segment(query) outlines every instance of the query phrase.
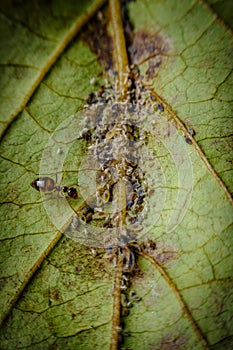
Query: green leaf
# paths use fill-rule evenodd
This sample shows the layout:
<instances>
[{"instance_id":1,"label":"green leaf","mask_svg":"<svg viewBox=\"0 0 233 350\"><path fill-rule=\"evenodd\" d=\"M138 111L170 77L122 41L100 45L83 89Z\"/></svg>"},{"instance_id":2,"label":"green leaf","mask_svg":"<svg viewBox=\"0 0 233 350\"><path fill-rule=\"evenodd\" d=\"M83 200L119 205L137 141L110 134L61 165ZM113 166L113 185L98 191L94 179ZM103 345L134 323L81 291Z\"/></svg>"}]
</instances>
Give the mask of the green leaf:
<instances>
[{"instance_id":1,"label":"green leaf","mask_svg":"<svg viewBox=\"0 0 233 350\"><path fill-rule=\"evenodd\" d=\"M84 23L100 6L105 1L79 1L79 5L74 1L54 3L49 5L45 2L36 2L32 4L27 1L22 7L20 2L16 3L3 0L0 5L1 13L1 44L0 48L1 62L1 96L2 100L1 109L1 130L4 130L14 118L26 105L32 95L48 71L56 60Z\"/></svg>"},{"instance_id":2,"label":"green leaf","mask_svg":"<svg viewBox=\"0 0 233 350\"><path fill-rule=\"evenodd\" d=\"M105 249L94 249L73 239L71 230L66 237L62 235L72 220L74 211L81 205L84 188L80 188L78 201L70 199L67 206L58 193L42 196L29 185L47 168L51 177L67 185L79 181L81 186L92 177L92 168L85 142L78 137L69 145L73 130L81 130L84 114L83 107L89 94L98 90L104 83L113 61L109 47L114 48L114 41L108 25L108 9L102 9L92 21L91 15L98 10L103 1L67 1L65 2L1 2L1 101L0 106L3 131L1 146L1 279L0 305L2 324L0 334L0 349L109 349L112 332L114 279L115 267L106 257ZM155 124L148 116L142 128L148 134L148 142L142 151L154 156L143 161L150 189L156 192L149 200L146 236L156 242L156 249L150 251L150 256L141 253L134 276L130 276L131 289L140 297L140 301L133 303L128 315L124 317L124 330L129 332L129 336L124 336L124 347L130 349L231 349L233 340L232 329L232 202L230 192L232 192L231 101L232 38L224 23L201 1L194 2L154 1L139 0L128 3L128 14L133 30L127 41L131 62L138 65L143 83L153 91L156 105L162 104L164 111L156 110ZM57 152L52 155L45 152L50 142L54 142ZM58 167L64 156L63 170L53 173L54 164ZM82 170L87 163L88 169L82 178ZM69 148L67 156L64 152L65 147ZM74 37L80 29L82 34ZM82 28L85 21L90 23ZM76 113L77 119L70 118ZM145 235L139 239L145 241Z\"/></svg>"}]
</instances>

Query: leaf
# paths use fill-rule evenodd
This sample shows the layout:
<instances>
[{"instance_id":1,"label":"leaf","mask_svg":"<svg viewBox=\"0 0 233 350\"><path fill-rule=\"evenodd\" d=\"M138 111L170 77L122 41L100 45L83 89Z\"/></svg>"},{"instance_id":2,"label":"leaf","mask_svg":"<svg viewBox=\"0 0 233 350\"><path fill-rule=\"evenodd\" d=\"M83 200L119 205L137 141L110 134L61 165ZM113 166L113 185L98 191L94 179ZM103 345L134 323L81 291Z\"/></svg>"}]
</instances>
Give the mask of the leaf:
<instances>
[{"instance_id":1,"label":"leaf","mask_svg":"<svg viewBox=\"0 0 233 350\"><path fill-rule=\"evenodd\" d=\"M32 5L28 0L22 7L20 2L16 3L5 1L1 1L1 61L2 77L1 86L4 91L2 96L3 102L1 106L1 116L2 130L4 130L19 112L24 108L37 87L53 64L84 23L101 5L104 1L80 1L78 5L71 1L67 4L50 4L50 6L45 2L36 2Z\"/></svg>"},{"instance_id":2,"label":"leaf","mask_svg":"<svg viewBox=\"0 0 233 350\"><path fill-rule=\"evenodd\" d=\"M145 159L144 167L152 181L156 181L156 202L149 208L150 216L145 221L150 228L146 235L156 243L156 249L138 257L139 268L131 280L131 288L142 300L133 303L124 321L124 328L131 335L124 338L124 347L131 349L204 349L232 349L232 314L232 252L231 162L230 158L231 62L230 55L232 51L230 34L214 14L201 2L184 1L179 3L138 0L128 4L128 16L134 28L133 33L128 29L127 43L132 62L138 65L143 82L153 91L156 105L161 104L165 111L156 111L157 125L152 129L151 119L143 128L149 135L145 153L149 150L153 155L152 161ZM23 4L3 2L1 6L3 44L1 53L4 92L1 107L5 133L1 144L2 231L1 236L1 309L3 324L0 333L2 349L30 348L35 349L94 349L109 349L111 337L113 300L112 296L115 268L106 258L104 249L94 250L61 234L69 224L70 213L82 203L81 197L77 202L70 200L71 206L66 207L58 196L42 196L29 185L40 174L42 158L50 171L62 159L70 134L62 134L62 123L69 123L71 115L78 112L78 124L82 122L84 101L93 90L97 91L104 82L106 71L114 68L108 47L114 44L108 25L108 10L102 10L97 15L65 51L66 40L73 26L90 7L97 8L100 2L83 2L78 9L76 2L67 1L49 5L27 2ZM64 163L64 172L55 174L64 184L77 183L77 171L83 168L87 158L85 142L79 139L72 143ZM51 158L45 151L50 139L55 143L57 153ZM90 173L80 171L79 178L82 185ZM69 133L82 126L70 124ZM46 211L48 205L51 210L49 217Z\"/></svg>"}]
</instances>

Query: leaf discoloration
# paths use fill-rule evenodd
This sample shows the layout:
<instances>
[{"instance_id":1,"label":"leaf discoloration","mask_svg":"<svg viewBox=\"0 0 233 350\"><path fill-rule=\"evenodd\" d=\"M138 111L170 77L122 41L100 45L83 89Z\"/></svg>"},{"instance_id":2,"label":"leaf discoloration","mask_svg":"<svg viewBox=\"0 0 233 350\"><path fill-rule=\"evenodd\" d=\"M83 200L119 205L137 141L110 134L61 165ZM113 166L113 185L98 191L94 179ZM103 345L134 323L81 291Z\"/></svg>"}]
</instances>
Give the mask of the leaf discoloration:
<instances>
[{"instance_id":1,"label":"leaf discoloration","mask_svg":"<svg viewBox=\"0 0 233 350\"><path fill-rule=\"evenodd\" d=\"M139 65L145 62L148 62L148 66L145 75L146 80L149 80L156 76L157 73L164 60L164 56L169 54L171 47L170 41L164 36L164 37L159 34L150 33L145 30L137 30L134 34L131 49L131 59L133 63Z\"/></svg>"},{"instance_id":2,"label":"leaf discoloration","mask_svg":"<svg viewBox=\"0 0 233 350\"><path fill-rule=\"evenodd\" d=\"M113 49L113 44L111 36L108 33L107 27L108 25L108 20L106 12L106 9L101 11L101 16L97 14L85 27L84 31L82 32L81 37L84 43L88 44L88 45L91 50L97 57L104 70L107 72L108 70L113 69L113 59L112 55Z\"/></svg>"}]
</instances>

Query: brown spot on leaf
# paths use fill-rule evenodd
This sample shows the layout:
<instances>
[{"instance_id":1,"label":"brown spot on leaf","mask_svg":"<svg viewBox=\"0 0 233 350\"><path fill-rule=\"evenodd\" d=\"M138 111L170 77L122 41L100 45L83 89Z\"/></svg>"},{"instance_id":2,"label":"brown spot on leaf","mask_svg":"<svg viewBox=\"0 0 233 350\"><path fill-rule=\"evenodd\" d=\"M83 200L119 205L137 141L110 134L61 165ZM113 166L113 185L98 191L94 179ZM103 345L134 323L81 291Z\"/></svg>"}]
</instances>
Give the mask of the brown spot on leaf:
<instances>
[{"instance_id":1,"label":"brown spot on leaf","mask_svg":"<svg viewBox=\"0 0 233 350\"><path fill-rule=\"evenodd\" d=\"M187 341L187 339L185 336L181 336L177 335L173 340L171 336L164 336L164 337L161 342L161 345L160 349L163 350L178 350L182 349L184 345Z\"/></svg>"},{"instance_id":2,"label":"brown spot on leaf","mask_svg":"<svg viewBox=\"0 0 233 350\"><path fill-rule=\"evenodd\" d=\"M98 60L102 66L105 71L111 70L113 66L112 55L113 47L112 38L108 35L107 26L107 18L103 10L102 16L96 16L90 21L88 23L85 27L81 35L81 39L89 46L91 51L97 56Z\"/></svg>"},{"instance_id":3,"label":"brown spot on leaf","mask_svg":"<svg viewBox=\"0 0 233 350\"><path fill-rule=\"evenodd\" d=\"M62 270L64 274L72 272L84 276L95 278L107 279L111 278L112 272L111 266L109 263L108 259L105 258L105 249L98 249L96 258L92 255L90 247L82 246L77 245L75 241L71 240L64 236L59 242L62 247L63 254L59 256L59 252L55 249L49 258L52 265L56 267L57 269ZM72 286L72 283L67 281L63 278L63 283L67 285L68 287Z\"/></svg>"},{"instance_id":4,"label":"brown spot on leaf","mask_svg":"<svg viewBox=\"0 0 233 350\"><path fill-rule=\"evenodd\" d=\"M52 304L57 303L61 303L63 301L62 297L59 292L59 290L55 289L54 289L50 291L50 303Z\"/></svg>"},{"instance_id":5,"label":"brown spot on leaf","mask_svg":"<svg viewBox=\"0 0 233 350\"><path fill-rule=\"evenodd\" d=\"M137 31L134 36L134 37L131 49L131 53L132 57L131 58L133 63L138 65L144 62L148 61L148 68L146 72L146 79L150 79L154 77L162 63L163 63L164 55L168 53L170 49L170 47L168 39L158 34L154 34L143 31Z\"/></svg>"},{"instance_id":6,"label":"brown spot on leaf","mask_svg":"<svg viewBox=\"0 0 233 350\"><path fill-rule=\"evenodd\" d=\"M164 264L176 258L177 256L177 252L173 251L164 251L162 252L157 254L156 256L156 260L157 260L159 264Z\"/></svg>"},{"instance_id":7,"label":"brown spot on leaf","mask_svg":"<svg viewBox=\"0 0 233 350\"><path fill-rule=\"evenodd\" d=\"M178 254L174 247L170 246L164 247L164 245L158 242L156 242L156 247L155 249L151 249L150 245L148 243L145 247L144 251L156 260L160 265L164 265L177 258Z\"/></svg>"}]
</instances>

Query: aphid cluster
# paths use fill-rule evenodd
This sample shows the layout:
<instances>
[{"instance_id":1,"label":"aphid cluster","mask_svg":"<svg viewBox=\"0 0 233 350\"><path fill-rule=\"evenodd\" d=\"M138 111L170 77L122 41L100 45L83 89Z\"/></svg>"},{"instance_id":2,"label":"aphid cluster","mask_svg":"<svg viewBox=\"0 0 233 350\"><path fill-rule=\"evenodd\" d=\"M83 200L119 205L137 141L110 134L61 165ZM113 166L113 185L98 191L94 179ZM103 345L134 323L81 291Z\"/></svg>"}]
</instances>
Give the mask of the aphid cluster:
<instances>
[{"instance_id":1,"label":"aphid cluster","mask_svg":"<svg viewBox=\"0 0 233 350\"><path fill-rule=\"evenodd\" d=\"M90 178L88 171L86 177L95 185L89 186L90 190L85 193L84 199L86 203L78 211L78 217L73 220L71 229L80 231L81 240L89 244L95 235L96 240L95 245L101 244L114 252L117 247L126 246L122 251L125 256L125 269L131 268L134 264L133 252L128 251L129 242L139 239L139 234L143 231L145 219L148 215L148 206L154 207L155 198L153 177L157 175L155 170L154 174L149 174L154 166L154 155L147 147L148 137L155 128L154 121L159 118L164 109L162 105L157 102L153 95L140 84L136 82L135 76L139 76L139 72L134 66L130 81L131 88L128 93L128 97L121 103L118 99L118 94L113 86L107 84L96 93L91 93L88 97L84 112L83 128L80 133L79 138L85 139L87 146L87 153L86 160L92 164L84 164L87 168L95 167L94 178ZM106 229L104 235L96 234L95 226ZM119 199L122 185L124 189L124 198ZM119 231L119 223L122 217L124 222ZM80 184L87 187L87 183L82 183L79 177ZM84 227L83 223L91 225Z\"/></svg>"},{"instance_id":2,"label":"aphid cluster","mask_svg":"<svg viewBox=\"0 0 233 350\"><path fill-rule=\"evenodd\" d=\"M89 158L94 159L97 168L96 172L94 202L92 202L93 213L93 217L99 216L101 212L104 220L102 223L103 227L111 228L117 226L118 220L124 210L126 213L126 236L132 236L134 239L134 232L141 229L143 220L142 213L145 206L148 187L145 178L145 173L140 167L139 162L141 155L139 149L141 144L146 142L145 135L142 136L135 120L134 106L132 104L106 103L102 104L98 103L94 110L88 109L86 115L88 119L87 124L82 131L81 135L87 142ZM124 184L125 192L125 202L121 202L120 208L117 202L117 196L120 182Z\"/></svg>"},{"instance_id":3,"label":"aphid cluster","mask_svg":"<svg viewBox=\"0 0 233 350\"><path fill-rule=\"evenodd\" d=\"M102 86L97 93L91 93L88 97L84 111L83 128L78 136L86 141L87 147L87 159L91 159L95 171L93 176L88 173L91 166L87 166L85 179L95 185L90 187L90 183L82 184L78 178L81 188L91 188L85 194L83 203L77 210L77 217L74 217L69 230L80 231L81 241L90 245L95 241L93 245L98 246L112 247L113 251L120 246L125 256L125 270L133 268L135 259L128 249L129 243L138 239L146 226L146 221L149 207L155 208L156 191L153 177L158 177L155 170L153 174L149 174L154 166L154 154L147 147L148 135L159 129L155 124L164 110L163 106L157 102L154 96L140 84L138 67L131 67L128 96L123 102L119 102L119 94L112 85ZM78 199L77 187L57 185L55 181L49 177L41 177L30 183L36 190L44 192L60 192L73 199ZM102 228L105 234L99 235L95 227ZM124 198L120 198L122 190L124 186ZM162 134L165 130L161 129L158 133ZM122 224L118 230L122 218Z\"/></svg>"}]
</instances>

